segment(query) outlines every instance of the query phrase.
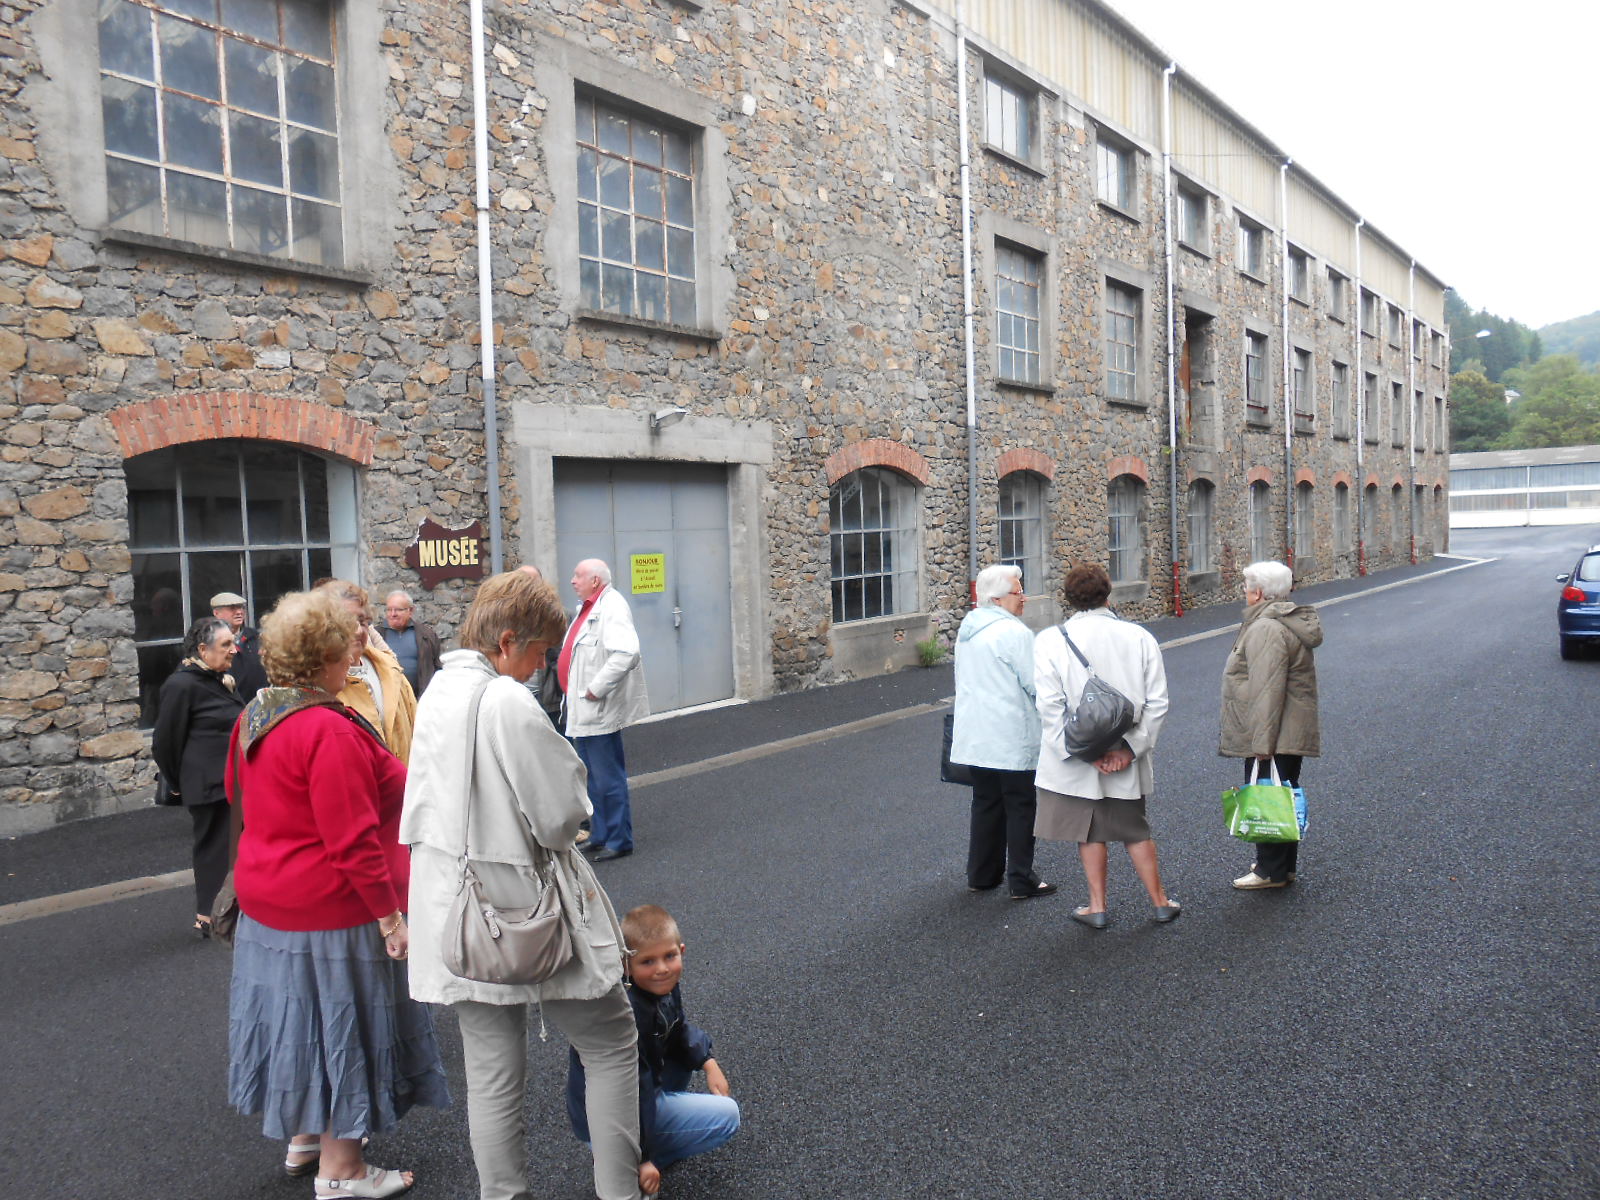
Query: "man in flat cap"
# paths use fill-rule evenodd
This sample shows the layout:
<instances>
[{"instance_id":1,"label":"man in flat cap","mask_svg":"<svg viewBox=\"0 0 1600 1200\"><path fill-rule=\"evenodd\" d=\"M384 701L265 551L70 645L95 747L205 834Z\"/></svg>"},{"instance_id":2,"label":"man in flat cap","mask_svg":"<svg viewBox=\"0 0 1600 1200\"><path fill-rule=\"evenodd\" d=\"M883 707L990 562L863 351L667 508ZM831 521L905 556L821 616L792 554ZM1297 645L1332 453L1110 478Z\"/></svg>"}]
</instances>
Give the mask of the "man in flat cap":
<instances>
[{"instance_id":1,"label":"man in flat cap","mask_svg":"<svg viewBox=\"0 0 1600 1200\"><path fill-rule=\"evenodd\" d=\"M257 692L268 685L267 675L259 657L258 632L245 625L246 601L243 596L231 591L223 591L212 596L210 602L213 615L228 623L235 635L237 650L231 670L239 697L247 703L254 698Z\"/></svg>"}]
</instances>

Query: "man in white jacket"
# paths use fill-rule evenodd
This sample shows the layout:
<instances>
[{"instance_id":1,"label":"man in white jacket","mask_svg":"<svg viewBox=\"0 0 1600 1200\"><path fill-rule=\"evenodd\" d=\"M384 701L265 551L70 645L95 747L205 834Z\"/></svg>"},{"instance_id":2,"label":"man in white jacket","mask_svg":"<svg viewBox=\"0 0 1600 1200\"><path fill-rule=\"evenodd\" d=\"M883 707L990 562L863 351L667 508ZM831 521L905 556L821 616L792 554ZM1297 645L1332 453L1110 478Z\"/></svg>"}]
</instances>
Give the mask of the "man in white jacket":
<instances>
[{"instance_id":1,"label":"man in white jacket","mask_svg":"<svg viewBox=\"0 0 1600 1200\"><path fill-rule=\"evenodd\" d=\"M612 572L605 562L593 558L579 562L570 581L582 604L568 631L557 664L558 679L567 698L566 732L588 770L588 793L593 809L590 838L582 850L599 862L631 855L634 848L627 774L621 730L649 714L645 682L640 666L640 645L627 600L611 586Z\"/></svg>"}]
</instances>

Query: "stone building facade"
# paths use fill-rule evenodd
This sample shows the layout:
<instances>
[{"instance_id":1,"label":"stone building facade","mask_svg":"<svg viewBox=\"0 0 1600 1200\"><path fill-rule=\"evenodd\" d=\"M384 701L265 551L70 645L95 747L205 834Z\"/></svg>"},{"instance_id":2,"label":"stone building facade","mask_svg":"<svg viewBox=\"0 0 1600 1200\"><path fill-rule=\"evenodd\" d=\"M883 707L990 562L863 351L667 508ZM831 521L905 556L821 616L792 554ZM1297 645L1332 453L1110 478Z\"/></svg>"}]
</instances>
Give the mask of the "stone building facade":
<instances>
[{"instance_id":1,"label":"stone building facade","mask_svg":"<svg viewBox=\"0 0 1600 1200\"><path fill-rule=\"evenodd\" d=\"M487 466L470 6L441 0L0 0L0 834L145 803L152 780L144 726L184 628L215 590L244 591L258 620L279 594L328 573L410 590L447 641L471 593L467 579L424 590L403 555L424 519L455 529L500 513L503 557L565 580L576 557L609 556L642 621L652 697L665 709L796 688L915 663L915 643L954 630L976 565L1015 560L1047 620L1065 563L1111 562L1121 610L1138 617L1234 598L1241 565L1291 555L1302 578L1328 579L1434 552L1444 541L1446 352L1440 283L1094 0L1039 0L1044 28L956 27L953 5L932 0L496 0L485 12L485 158L499 497Z\"/></svg>"}]
</instances>

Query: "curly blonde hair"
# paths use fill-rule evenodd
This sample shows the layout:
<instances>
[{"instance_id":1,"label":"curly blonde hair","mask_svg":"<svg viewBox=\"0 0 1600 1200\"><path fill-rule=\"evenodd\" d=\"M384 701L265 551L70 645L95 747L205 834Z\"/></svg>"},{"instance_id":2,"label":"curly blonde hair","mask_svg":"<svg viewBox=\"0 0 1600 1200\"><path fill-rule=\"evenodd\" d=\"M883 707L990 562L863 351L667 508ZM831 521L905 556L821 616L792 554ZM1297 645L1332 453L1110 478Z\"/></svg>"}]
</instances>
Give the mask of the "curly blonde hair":
<instances>
[{"instance_id":1,"label":"curly blonde hair","mask_svg":"<svg viewBox=\"0 0 1600 1200\"><path fill-rule=\"evenodd\" d=\"M358 605L362 615L370 622L371 616L370 597L368 592L358 584L344 579L330 578L317 581L313 586L314 590L327 592L345 601Z\"/></svg>"},{"instance_id":2,"label":"curly blonde hair","mask_svg":"<svg viewBox=\"0 0 1600 1200\"><path fill-rule=\"evenodd\" d=\"M357 621L337 595L328 589L284 594L261 624L260 655L270 682L276 686L312 686L316 677L329 663L349 653L357 631Z\"/></svg>"},{"instance_id":3,"label":"curly blonde hair","mask_svg":"<svg viewBox=\"0 0 1600 1200\"><path fill-rule=\"evenodd\" d=\"M567 618L556 593L549 583L519 569L493 576L479 587L458 634L458 642L464 648L491 655L498 651L501 634L510 630L515 636L515 643L522 647L533 641L559 642L566 632Z\"/></svg>"}]
</instances>

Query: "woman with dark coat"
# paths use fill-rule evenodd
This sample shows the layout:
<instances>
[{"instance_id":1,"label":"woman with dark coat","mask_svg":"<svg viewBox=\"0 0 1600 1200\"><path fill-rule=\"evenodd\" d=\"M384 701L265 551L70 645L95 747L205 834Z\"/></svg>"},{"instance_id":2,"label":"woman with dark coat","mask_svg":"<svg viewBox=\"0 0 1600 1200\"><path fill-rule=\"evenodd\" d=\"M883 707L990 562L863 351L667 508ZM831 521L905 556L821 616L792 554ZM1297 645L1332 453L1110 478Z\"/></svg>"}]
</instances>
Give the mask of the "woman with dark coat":
<instances>
[{"instance_id":1,"label":"woman with dark coat","mask_svg":"<svg viewBox=\"0 0 1600 1200\"><path fill-rule=\"evenodd\" d=\"M196 902L195 930L198 937L209 938L212 904L228 872L230 812L223 784L230 734L243 706L230 671L236 652L235 636L228 623L214 616L197 620L187 633L180 667L162 684L151 751L165 782L161 802L187 807L193 822L193 862Z\"/></svg>"}]
</instances>

